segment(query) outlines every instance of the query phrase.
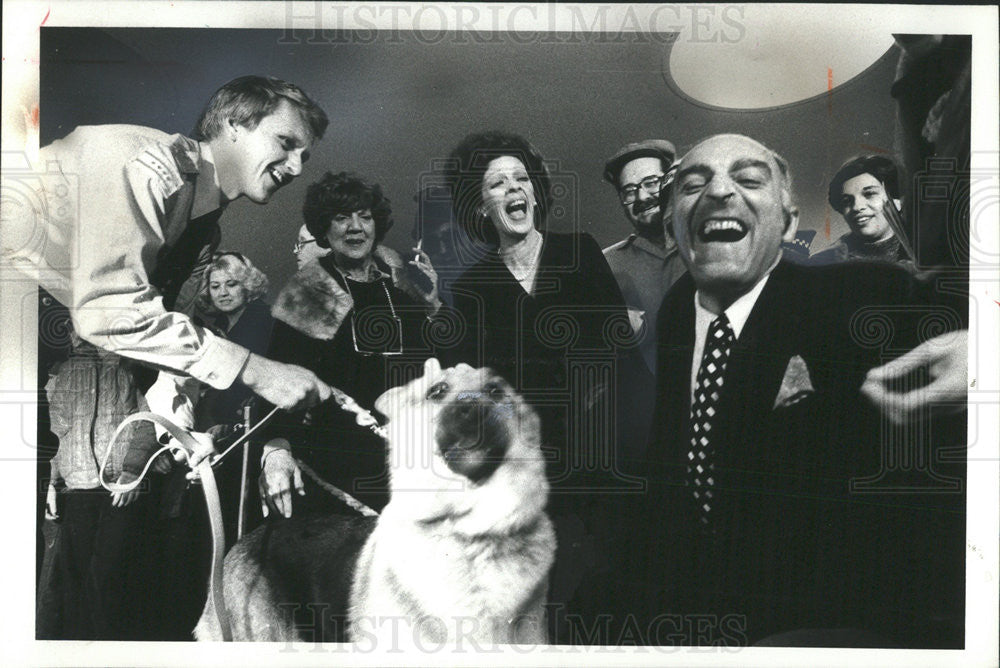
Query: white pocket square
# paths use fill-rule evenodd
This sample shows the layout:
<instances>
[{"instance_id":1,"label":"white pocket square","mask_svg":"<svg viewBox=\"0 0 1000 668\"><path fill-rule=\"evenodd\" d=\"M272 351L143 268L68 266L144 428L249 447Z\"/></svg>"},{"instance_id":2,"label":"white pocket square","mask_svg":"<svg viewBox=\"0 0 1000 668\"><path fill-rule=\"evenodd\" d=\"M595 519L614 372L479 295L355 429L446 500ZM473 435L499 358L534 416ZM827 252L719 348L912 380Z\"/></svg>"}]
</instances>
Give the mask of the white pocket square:
<instances>
[{"instance_id":1,"label":"white pocket square","mask_svg":"<svg viewBox=\"0 0 1000 668\"><path fill-rule=\"evenodd\" d=\"M784 373L783 379L772 409L785 408L793 405L804 399L815 392L805 360L799 354L791 357Z\"/></svg>"}]
</instances>

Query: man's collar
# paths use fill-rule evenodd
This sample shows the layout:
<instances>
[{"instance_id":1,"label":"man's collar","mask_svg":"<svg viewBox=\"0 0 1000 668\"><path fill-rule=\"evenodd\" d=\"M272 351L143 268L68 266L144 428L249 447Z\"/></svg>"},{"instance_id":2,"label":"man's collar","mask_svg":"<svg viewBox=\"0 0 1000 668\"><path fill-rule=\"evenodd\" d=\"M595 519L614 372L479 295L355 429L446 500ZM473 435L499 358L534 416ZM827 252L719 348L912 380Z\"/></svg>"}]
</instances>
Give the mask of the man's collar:
<instances>
[{"instance_id":1,"label":"man's collar","mask_svg":"<svg viewBox=\"0 0 1000 668\"><path fill-rule=\"evenodd\" d=\"M747 320L767 282L774 268L765 275L746 293L733 302L724 312L729 320L736 338L738 339ZM712 322L718 315L713 313L701 305L699 297L699 291L696 290L694 297L694 305L697 322Z\"/></svg>"},{"instance_id":2,"label":"man's collar","mask_svg":"<svg viewBox=\"0 0 1000 668\"><path fill-rule=\"evenodd\" d=\"M170 149L179 170L185 174L199 174L202 155L201 145L197 141L180 134L174 135L170 144Z\"/></svg>"},{"instance_id":3,"label":"man's collar","mask_svg":"<svg viewBox=\"0 0 1000 668\"><path fill-rule=\"evenodd\" d=\"M640 236L633 232L625 241L623 248L632 245L661 259L665 259L676 250L676 246L668 242L666 246L655 243L644 237Z\"/></svg>"},{"instance_id":4,"label":"man's collar","mask_svg":"<svg viewBox=\"0 0 1000 668\"><path fill-rule=\"evenodd\" d=\"M192 219L225 206L221 190L217 182L217 177L211 151L206 143L200 143L182 136L178 135L180 139L174 143L174 155L185 174L195 174L195 195L191 213Z\"/></svg>"}]
</instances>

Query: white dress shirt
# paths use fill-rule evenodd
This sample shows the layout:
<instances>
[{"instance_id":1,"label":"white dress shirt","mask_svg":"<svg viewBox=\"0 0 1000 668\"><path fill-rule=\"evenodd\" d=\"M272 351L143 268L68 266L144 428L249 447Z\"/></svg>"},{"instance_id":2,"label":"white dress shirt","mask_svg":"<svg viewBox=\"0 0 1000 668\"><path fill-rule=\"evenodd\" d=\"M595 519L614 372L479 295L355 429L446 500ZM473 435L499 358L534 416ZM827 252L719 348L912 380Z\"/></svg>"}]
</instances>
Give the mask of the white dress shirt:
<instances>
[{"instance_id":1,"label":"white dress shirt","mask_svg":"<svg viewBox=\"0 0 1000 668\"><path fill-rule=\"evenodd\" d=\"M719 314L713 313L700 304L700 291L696 291L694 298L695 320L695 337L690 382L690 395L692 403L698 372L700 366L709 327ZM724 312L728 318L732 327L735 339L738 340L745 324L769 277L769 271L753 288L730 305Z\"/></svg>"}]
</instances>

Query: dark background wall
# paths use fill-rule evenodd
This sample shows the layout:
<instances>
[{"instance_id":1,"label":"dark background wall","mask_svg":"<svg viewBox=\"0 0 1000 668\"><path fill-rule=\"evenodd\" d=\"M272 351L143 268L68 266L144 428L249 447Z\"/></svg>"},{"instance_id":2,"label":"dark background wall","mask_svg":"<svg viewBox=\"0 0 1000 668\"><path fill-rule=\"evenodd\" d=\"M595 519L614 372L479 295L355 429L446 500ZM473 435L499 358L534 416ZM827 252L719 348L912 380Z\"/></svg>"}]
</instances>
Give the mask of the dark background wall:
<instances>
[{"instance_id":1,"label":"dark background wall","mask_svg":"<svg viewBox=\"0 0 1000 668\"><path fill-rule=\"evenodd\" d=\"M278 30L41 28L41 140L44 145L82 124L128 123L152 126L170 132L189 133L202 107L218 86L234 77L252 73L273 75L299 84L327 111L332 123L301 178L279 192L266 207L239 200L223 216L223 248L245 251L280 287L295 270L291 247L301 220L300 210L306 186L325 170L353 170L381 184L393 202L395 225L385 243L402 251L412 246L410 231L417 208L413 197L419 187L434 181L434 168L466 132L490 128L507 129L525 135L550 160L558 181L565 184L563 215L549 221L554 229L582 228L606 246L629 232L612 188L600 178L604 160L624 143L650 137L670 138L681 151L707 135L730 131L750 135L784 154L792 166L802 217L800 229L818 229L813 251L828 245L847 229L840 217L825 204L827 179L845 159L862 152L891 152L894 112L889 93L897 54L893 48L865 73L821 98L775 110L743 113L704 108L675 93L663 77L670 45L642 34L614 41L586 40L518 44L503 37L493 44L446 36L431 43L406 32L341 41L328 33L325 43L309 43L305 33L297 43Z\"/></svg>"}]
</instances>

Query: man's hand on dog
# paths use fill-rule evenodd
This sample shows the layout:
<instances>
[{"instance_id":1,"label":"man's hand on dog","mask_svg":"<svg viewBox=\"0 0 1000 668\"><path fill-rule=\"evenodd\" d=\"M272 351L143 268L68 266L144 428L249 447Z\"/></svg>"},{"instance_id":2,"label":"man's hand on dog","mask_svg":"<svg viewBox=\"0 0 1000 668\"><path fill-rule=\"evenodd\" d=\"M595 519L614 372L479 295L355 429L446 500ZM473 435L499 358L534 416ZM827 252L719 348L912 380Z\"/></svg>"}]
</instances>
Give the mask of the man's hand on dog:
<instances>
[{"instance_id":1,"label":"man's hand on dog","mask_svg":"<svg viewBox=\"0 0 1000 668\"><path fill-rule=\"evenodd\" d=\"M288 449L267 444L264 449L263 460L263 470L259 480L259 486L262 502L262 510L264 517L268 517L270 509L273 509L288 519L292 514L292 507L293 489L300 496L305 495L305 491L301 471Z\"/></svg>"}]
</instances>

